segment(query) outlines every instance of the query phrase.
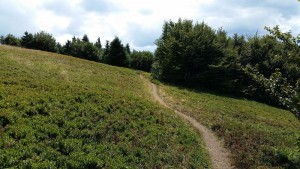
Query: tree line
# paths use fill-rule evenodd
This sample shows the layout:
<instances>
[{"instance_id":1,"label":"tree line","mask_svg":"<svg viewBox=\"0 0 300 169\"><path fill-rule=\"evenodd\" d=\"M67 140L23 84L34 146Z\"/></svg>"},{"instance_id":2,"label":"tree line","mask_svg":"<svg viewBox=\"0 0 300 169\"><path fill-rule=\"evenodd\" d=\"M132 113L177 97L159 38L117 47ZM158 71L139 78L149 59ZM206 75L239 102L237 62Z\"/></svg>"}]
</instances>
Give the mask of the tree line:
<instances>
[{"instance_id":1,"label":"tree line","mask_svg":"<svg viewBox=\"0 0 300 169\"><path fill-rule=\"evenodd\" d=\"M300 57L299 39L293 36L291 32L281 32L278 26L271 28L265 28L269 33L265 35L246 36L235 34L232 36L228 36L226 31L222 29L215 30L203 22L201 23L195 23L191 20L183 20L179 19L177 22L169 21L164 23L161 36L156 41L157 48L154 54L148 51L131 51L129 44L123 45L120 38L116 37L110 42L107 40L103 48L99 37L95 43L90 42L88 36L84 35L81 39L74 37L63 45L57 43L54 37L50 34L42 31L35 34L25 32L23 36L19 38L11 34L0 37L0 43L10 45L59 53L94 61L112 65L132 68L147 71L151 71L153 78L160 80L190 87L203 87L217 92L233 94L288 109L294 113L299 120L300 118Z\"/></svg>"},{"instance_id":2,"label":"tree line","mask_svg":"<svg viewBox=\"0 0 300 169\"><path fill-rule=\"evenodd\" d=\"M183 20L179 19L177 22L169 21L164 23L162 34L156 42L157 48L155 52L155 59L152 69L152 76L157 79L177 84L193 87L204 87L218 92L234 94L273 105L286 108L293 112L298 119L300 119L300 54L299 39L293 36L291 32L281 32L278 26L271 28L265 28L269 33L265 35L257 35L246 37L242 35L235 34L232 36L228 36L226 31L222 29L215 30L204 23L194 23L190 20Z\"/></svg>"},{"instance_id":3,"label":"tree line","mask_svg":"<svg viewBox=\"0 0 300 169\"><path fill-rule=\"evenodd\" d=\"M124 45L118 37L115 37L111 42L107 41L106 42L104 47L102 47L101 40L99 36L95 43L91 42L90 41L87 35L85 35L81 38L76 37L74 36L71 40L67 40L67 42L63 45L57 42L55 38L50 34L43 31L33 34L26 31L21 38L15 36L11 34L4 36L0 36L0 43L2 44L21 47L51 52L68 55L76 57L93 61L100 62L112 65L132 68L147 71L149 72L154 59L153 53L146 51L141 51L131 50L129 44Z\"/></svg>"}]
</instances>

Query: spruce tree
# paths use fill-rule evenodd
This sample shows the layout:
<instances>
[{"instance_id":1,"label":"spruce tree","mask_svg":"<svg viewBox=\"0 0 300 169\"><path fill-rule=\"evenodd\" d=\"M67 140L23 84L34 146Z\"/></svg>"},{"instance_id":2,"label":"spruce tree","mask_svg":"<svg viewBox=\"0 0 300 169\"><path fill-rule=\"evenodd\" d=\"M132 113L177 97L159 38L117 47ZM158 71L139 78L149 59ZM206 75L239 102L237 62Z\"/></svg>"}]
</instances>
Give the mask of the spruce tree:
<instances>
[{"instance_id":1,"label":"spruce tree","mask_svg":"<svg viewBox=\"0 0 300 169\"><path fill-rule=\"evenodd\" d=\"M131 54L130 44L129 46L128 42L125 47L125 50L127 54Z\"/></svg>"},{"instance_id":2,"label":"spruce tree","mask_svg":"<svg viewBox=\"0 0 300 169\"><path fill-rule=\"evenodd\" d=\"M126 66L127 64L127 59L123 44L121 42L119 38L118 37L114 37L116 38L110 43L109 54L108 52L107 63L109 64L117 66Z\"/></svg>"},{"instance_id":3,"label":"spruce tree","mask_svg":"<svg viewBox=\"0 0 300 169\"><path fill-rule=\"evenodd\" d=\"M110 43L107 39L103 53L102 60L102 62L107 63L109 62L107 61L109 56L110 44Z\"/></svg>"},{"instance_id":4,"label":"spruce tree","mask_svg":"<svg viewBox=\"0 0 300 169\"><path fill-rule=\"evenodd\" d=\"M100 37L98 37L96 42L95 45L99 50L102 50L102 46Z\"/></svg>"},{"instance_id":5,"label":"spruce tree","mask_svg":"<svg viewBox=\"0 0 300 169\"><path fill-rule=\"evenodd\" d=\"M27 30L24 34L24 36L22 36L21 41L21 46L27 48L32 48L33 46L32 47L33 41L33 35L30 33L27 32Z\"/></svg>"},{"instance_id":6,"label":"spruce tree","mask_svg":"<svg viewBox=\"0 0 300 169\"><path fill-rule=\"evenodd\" d=\"M85 34L82 39L83 42L89 42L89 39L87 35Z\"/></svg>"}]
</instances>

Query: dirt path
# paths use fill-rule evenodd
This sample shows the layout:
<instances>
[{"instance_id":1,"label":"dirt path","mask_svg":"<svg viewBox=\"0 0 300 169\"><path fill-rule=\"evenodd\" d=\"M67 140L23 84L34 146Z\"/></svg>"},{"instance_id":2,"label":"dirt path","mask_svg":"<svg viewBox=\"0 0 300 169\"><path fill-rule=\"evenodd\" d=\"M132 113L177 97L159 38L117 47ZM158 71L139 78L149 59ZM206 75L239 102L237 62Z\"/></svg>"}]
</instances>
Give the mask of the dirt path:
<instances>
[{"instance_id":1,"label":"dirt path","mask_svg":"<svg viewBox=\"0 0 300 169\"><path fill-rule=\"evenodd\" d=\"M193 118L177 110L175 110L168 105L159 95L157 85L151 83L151 86L153 95L158 102L162 105L168 108L173 110L179 116L187 121L200 132L206 145L211 159L212 165L214 169L230 169L235 168L231 165L230 161L230 157L229 159L230 154L222 145L212 131L211 131Z\"/></svg>"}]
</instances>

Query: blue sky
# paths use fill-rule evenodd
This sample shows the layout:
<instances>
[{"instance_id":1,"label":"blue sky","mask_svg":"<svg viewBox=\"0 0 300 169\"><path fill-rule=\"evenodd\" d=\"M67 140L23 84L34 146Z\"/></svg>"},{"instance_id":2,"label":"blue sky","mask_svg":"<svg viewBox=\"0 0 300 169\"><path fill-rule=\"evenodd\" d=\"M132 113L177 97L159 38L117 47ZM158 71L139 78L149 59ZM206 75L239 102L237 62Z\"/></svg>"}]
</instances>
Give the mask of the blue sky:
<instances>
[{"instance_id":1,"label":"blue sky","mask_svg":"<svg viewBox=\"0 0 300 169\"><path fill-rule=\"evenodd\" d=\"M42 30L52 34L57 40L63 44L66 40L70 39L74 36L81 37L85 34L89 35L90 40L94 41L100 36L103 45L106 40L112 40L115 36L119 36L123 43L129 43L131 47L140 50L149 50L153 51L155 48L154 42L160 36L163 22L170 20L176 21L179 17L183 19L190 19L201 22L203 21L215 29L221 27L231 35L235 33L247 35L252 35L257 32L261 34L265 33L264 27L279 25L282 30L287 31L291 30L295 36L300 34L300 3L296 0L224 0L220 1L214 0L0 0L0 35L4 35L11 33L18 36L22 36L25 31L34 33Z\"/></svg>"}]
</instances>

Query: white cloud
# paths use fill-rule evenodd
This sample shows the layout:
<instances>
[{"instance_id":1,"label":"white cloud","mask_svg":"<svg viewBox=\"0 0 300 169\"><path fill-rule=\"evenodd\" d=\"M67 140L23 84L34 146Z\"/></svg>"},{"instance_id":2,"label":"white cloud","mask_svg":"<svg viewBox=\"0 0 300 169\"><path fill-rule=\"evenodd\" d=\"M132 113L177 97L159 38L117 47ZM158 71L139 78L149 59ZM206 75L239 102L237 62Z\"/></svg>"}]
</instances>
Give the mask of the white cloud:
<instances>
[{"instance_id":1,"label":"white cloud","mask_svg":"<svg viewBox=\"0 0 300 169\"><path fill-rule=\"evenodd\" d=\"M57 34L56 36L56 40L61 43L63 42L63 43L67 41L65 40L71 40L72 39L74 35L70 34Z\"/></svg>"},{"instance_id":2,"label":"white cloud","mask_svg":"<svg viewBox=\"0 0 300 169\"><path fill-rule=\"evenodd\" d=\"M36 13L36 17L33 19L33 23L35 23L35 27L36 27L41 30L43 30L49 32L55 31L56 32L60 32L66 30L69 25L72 19L64 16L59 16L55 14L51 11L47 10L41 10Z\"/></svg>"},{"instance_id":3,"label":"white cloud","mask_svg":"<svg viewBox=\"0 0 300 169\"><path fill-rule=\"evenodd\" d=\"M107 40L112 40L115 36L119 36L123 43L130 43L131 46L137 49L155 49L154 41L160 36L163 22L170 19L176 21L179 17L185 19L193 19L194 21L205 22L216 29L222 27L230 34L236 33L243 34L254 34L258 31L264 33L263 26L270 26L281 25L282 30L291 30L296 34L300 34L300 3L295 0L289 1L267 0L263 1L259 0L226 0L222 1L210 0L128 0L116 0L112 1L106 0L66 0L62 1L58 0L9 0L11 1L0 0L0 22L2 23L0 29L0 34L6 34L11 33L20 36L26 31L33 33L44 30L54 35L59 42L63 43L74 36L81 37L86 33L93 42L100 36L103 44Z\"/></svg>"}]
</instances>

